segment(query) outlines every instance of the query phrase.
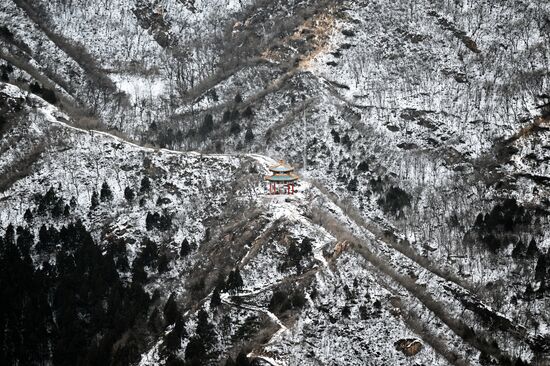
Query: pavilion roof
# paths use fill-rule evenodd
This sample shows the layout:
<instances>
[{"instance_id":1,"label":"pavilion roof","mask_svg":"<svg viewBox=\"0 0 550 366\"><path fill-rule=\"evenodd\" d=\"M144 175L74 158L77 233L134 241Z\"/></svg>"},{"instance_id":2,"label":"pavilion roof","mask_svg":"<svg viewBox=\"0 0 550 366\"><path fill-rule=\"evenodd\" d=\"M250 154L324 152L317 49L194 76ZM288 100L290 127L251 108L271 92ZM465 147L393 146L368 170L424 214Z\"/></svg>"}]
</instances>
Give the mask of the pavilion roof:
<instances>
[{"instance_id":1,"label":"pavilion roof","mask_svg":"<svg viewBox=\"0 0 550 366\"><path fill-rule=\"evenodd\" d=\"M270 176L266 176L265 179L266 180L273 182L283 183L284 182L292 182L297 180L300 178L295 174L275 174Z\"/></svg>"},{"instance_id":2,"label":"pavilion roof","mask_svg":"<svg viewBox=\"0 0 550 366\"><path fill-rule=\"evenodd\" d=\"M278 164L274 165L269 167L269 170L275 173L288 173L294 171L294 168L290 165L286 164L283 160L280 160Z\"/></svg>"}]
</instances>

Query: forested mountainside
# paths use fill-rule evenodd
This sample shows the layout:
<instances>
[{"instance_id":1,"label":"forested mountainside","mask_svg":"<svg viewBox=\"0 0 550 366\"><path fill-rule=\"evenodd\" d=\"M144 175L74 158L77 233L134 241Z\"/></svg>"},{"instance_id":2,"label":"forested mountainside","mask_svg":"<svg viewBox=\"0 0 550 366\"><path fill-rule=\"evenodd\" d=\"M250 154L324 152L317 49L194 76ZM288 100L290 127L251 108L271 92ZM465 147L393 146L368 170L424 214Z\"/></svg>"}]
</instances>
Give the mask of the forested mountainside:
<instances>
[{"instance_id":1,"label":"forested mountainside","mask_svg":"<svg viewBox=\"0 0 550 366\"><path fill-rule=\"evenodd\" d=\"M499 1L443 0L399 1L377 0L115 0L5 0L0 9L0 364L18 365L550 365L550 3L535 0ZM297 167L300 178L296 195L268 196L263 178L280 158Z\"/></svg>"}]
</instances>

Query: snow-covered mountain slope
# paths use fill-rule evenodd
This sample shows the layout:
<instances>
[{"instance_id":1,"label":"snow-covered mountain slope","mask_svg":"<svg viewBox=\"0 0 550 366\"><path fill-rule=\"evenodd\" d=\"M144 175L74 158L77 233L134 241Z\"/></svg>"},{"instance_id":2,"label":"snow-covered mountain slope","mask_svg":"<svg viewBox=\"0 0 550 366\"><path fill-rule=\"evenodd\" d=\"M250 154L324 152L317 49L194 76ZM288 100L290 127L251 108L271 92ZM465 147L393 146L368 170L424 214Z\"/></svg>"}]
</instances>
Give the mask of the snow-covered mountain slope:
<instances>
[{"instance_id":1,"label":"snow-covered mountain slope","mask_svg":"<svg viewBox=\"0 0 550 366\"><path fill-rule=\"evenodd\" d=\"M17 105L21 120L8 131L5 140L24 131L30 131L25 137L44 146L27 176L3 187L1 204L2 222L31 229L38 239L29 249L35 267L60 266L59 254L43 252L45 232L78 221L88 228L93 238L102 250L108 252L117 247L116 267L123 281L129 284L137 281L136 265L153 241L156 245L157 266L145 266L144 290L155 299L146 312L151 322L168 322L154 312L171 294L177 299L189 336L193 334L197 307L202 305L210 314L215 340L211 361L248 349L251 357L273 361L277 364L294 364L297 359L310 359L309 363L345 361L357 365L364 363L364 352L349 353L350 345L343 341L341 331L358 322L362 324L346 331L344 338L364 338L359 344L370 352L374 364L392 358L397 365L406 360L392 344L402 338L416 338L415 334L397 314L392 315L391 290L377 284L368 263L345 248L345 244L309 218L311 196L321 193L303 181L298 194L289 200L284 197L268 197L258 183L266 163L273 163L270 159L254 155L206 155L140 147L105 133L82 130L69 126L67 116L42 100L8 85L4 85L1 94L6 104ZM169 323L166 330L148 331L159 340L144 347L140 364L160 364L167 356L166 335L174 329ZM229 270L240 268L241 284L236 289L222 290L220 305L211 304L212 288ZM419 358L446 364L427 344ZM184 359L188 356L184 350L193 337L184 337L174 353ZM328 325L321 337L313 337L312 320ZM149 224L151 212L168 218L169 224ZM311 350L293 344L308 339L319 344ZM5 153L3 172L13 163ZM334 342L339 342L340 352L331 352ZM135 198L128 199L127 187L134 192ZM248 211L238 215L232 211L244 209ZM184 241L191 243L188 249L182 249ZM265 344L257 342L263 338L270 340ZM17 243L21 234L18 228Z\"/></svg>"},{"instance_id":2,"label":"snow-covered mountain slope","mask_svg":"<svg viewBox=\"0 0 550 366\"><path fill-rule=\"evenodd\" d=\"M125 259L118 270L123 281L137 282L136 264L150 249L150 242L156 243L155 258L145 269L144 289L157 301L149 305L149 322L168 323L166 329L149 330L154 341L143 345L141 365L159 364L173 356L189 360L189 344L199 333L199 325L195 331L197 305L207 311L213 338L208 362L248 349L249 357L277 364L345 362L349 364L364 364L367 353L372 365L392 359L397 364L408 361L395 345L404 340L425 342L423 352L415 357L435 364L479 362L476 352L488 352L489 356L505 359L524 347L534 349L540 338L529 332L518 335L514 319L494 337L475 313L481 309L496 319L510 320L480 302L467 282L436 270L385 238L380 238L377 227L343 211L333 195L303 181L297 195L291 198L266 196L260 184L262 173L271 160L259 155L206 155L142 147L106 133L73 128L67 116L42 100L5 84L2 91L3 100L19 118L4 137L5 142L21 134L34 145L43 147L33 162L30 174L3 187L2 222L36 229L39 240L30 250L35 266L55 259L43 252L44 227L66 225L77 220L90 229L92 236L104 250L117 245L117 254ZM170 295L177 303L185 323L176 346L167 346L174 327L154 310ZM464 336L466 331L506 344L493 348ZM241 284L230 289L224 276L238 268ZM473 316L457 322L451 320L469 308ZM18 161L5 154L5 170ZM249 207L242 215L232 212L239 207ZM220 303L211 302L217 290ZM438 319L435 326L422 321ZM201 244L185 247L184 241ZM533 357L528 351L521 357ZM164 318L169 318L165 305Z\"/></svg>"},{"instance_id":3,"label":"snow-covered mountain slope","mask_svg":"<svg viewBox=\"0 0 550 366\"><path fill-rule=\"evenodd\" d=\"M524 362L540 366L548 363L550 258L547 150L549 74L549 4L538 1L330 1L288 0L266 1L38 1L14 0L0 4L0 72L4 81L1 93L0 225L9 239L8 223L30 229L40 249L32 257L37 269L47 256L38 244L42 225L58 228L79 219L106 256L114 255L121 283L128 285L135 277L149 297L145 318L112 333L99 329L114 364L217 363L242 351L266 364L480 364ZM263 197L262 177L267 164L282 157L299 167L304 186L290 201ZM415 349L418 337L424 346L420 353L409 357L397 350L403 344ZM61 286L63 270L47 284ZM217 306L209 305L216 289L221 298ZM174 302L183 320L170 316ZM237 267L244 285L234 287ZM66 339L51 331L49 339ZM98 202L90 209L94 191Z\"/></svg>"}]
</instances>

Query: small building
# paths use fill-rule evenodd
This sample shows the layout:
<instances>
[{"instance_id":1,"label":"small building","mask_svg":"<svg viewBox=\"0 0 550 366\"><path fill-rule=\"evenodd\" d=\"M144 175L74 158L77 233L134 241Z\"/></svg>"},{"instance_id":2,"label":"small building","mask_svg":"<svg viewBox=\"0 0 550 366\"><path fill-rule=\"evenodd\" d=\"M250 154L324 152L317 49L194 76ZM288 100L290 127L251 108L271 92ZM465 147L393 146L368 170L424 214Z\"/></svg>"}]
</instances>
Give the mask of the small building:
<instances>
[{"instance_id":1,"label":"small building","mask_svg":"<svg viewBox=\"0 0 550 366\"><path fill-rule=\"evenodd\" d=\"M294 194L295 190L295 184L299 177L294 173L294 168L286 163L282 160L277 164L268 168L272 174L272 175L264 177L269 184L268 188L270 194Z\"/></svg>"}]
</instances>

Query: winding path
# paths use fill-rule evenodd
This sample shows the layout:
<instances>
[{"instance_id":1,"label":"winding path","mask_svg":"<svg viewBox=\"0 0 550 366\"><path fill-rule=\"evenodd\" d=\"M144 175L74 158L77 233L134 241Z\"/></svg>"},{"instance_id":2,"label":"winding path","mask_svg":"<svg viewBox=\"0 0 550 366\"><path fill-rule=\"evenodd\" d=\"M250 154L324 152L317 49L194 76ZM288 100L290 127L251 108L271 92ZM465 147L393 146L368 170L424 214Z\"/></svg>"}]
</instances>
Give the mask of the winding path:
<instances>
[{"instance_id":1,"label":"winding path","mask_svg":"<svg viewBox=\"0 0 550 366\"><path fill-rule=\"evenodd\" d=\"M466 342L478 350L489 354L501 361L513 359L506 352L496 347L490 342L482 340L475 335L464 321L450 316L446 308L448 305L435 299L429 292L402 274L389 262L378 254L373 252L365 242L351 233L347 233L355 239L352 248L369 262L382 274L400 286L406 289L409 293L438 318L454 333ZM171 154L204 156L216 158L239 157L246 157L256 160L263 168L275 162L268 157L258 154L202 154L194 151L188 152L164 149L156 149L142 146L122 137L115 136L107 132L79 128L71 125L65 115L58 111L56 107L45 103L41 109L47 120L60 126L82 133L95 134L128 144L139 149L150 152L161 152ZM371 233L376 240L385 242L389 248L404 255L415 263L428 270L437 277L441 277L445 282L450 281L464 288L462 281L454 281L433 268L418 260L415 256L399 250L395 243L387 240L387 235L378 227L357 222L356 224ZM287 328L277 316L265 309L247 304L235 304L225 297L222 301L226 304L264 313L275 323L280 327L278 332L284 332ZM467 365L466 360L457 359L451 362L455 365ZM443 352L441 345L431 344L437 352ZM420 328L420 324L416 324L415 328ZM329 201L331 198L325 195ZM446 358L451 361L448 355ZM329 231L329 227L324 228ZM322 266L318 268L326 268Z\"/></svg>"}]
</instances>

